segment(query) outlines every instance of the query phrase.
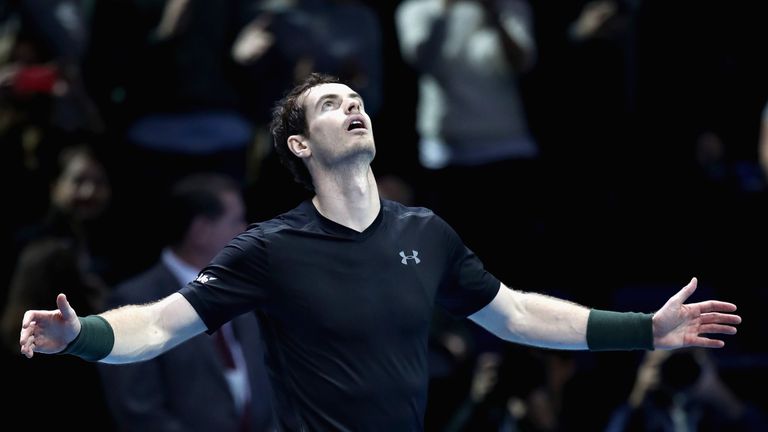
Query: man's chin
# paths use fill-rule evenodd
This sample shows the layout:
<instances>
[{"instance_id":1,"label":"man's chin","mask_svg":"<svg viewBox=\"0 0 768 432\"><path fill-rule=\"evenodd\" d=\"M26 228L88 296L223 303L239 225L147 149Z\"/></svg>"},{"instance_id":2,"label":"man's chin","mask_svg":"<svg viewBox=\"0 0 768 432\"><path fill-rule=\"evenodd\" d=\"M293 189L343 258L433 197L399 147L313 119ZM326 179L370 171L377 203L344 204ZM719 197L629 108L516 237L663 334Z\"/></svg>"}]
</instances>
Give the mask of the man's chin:
<instances>
[{"instance_id":1,"label":"man's chin","mask_svg":"<svg viewBox=\"0 0 768 432\"><path fill-rule=\"evenodd\" d=\"M349 150L346 154L341 156L338 160L338 162L346 164L369 164L373 161L376 152L374 147L371 145L369 146L361 146L357 148Z\"/></svg>"},{"instance_id":2,"label":"man's chin","mask_svg":"<svg viewBox=\"0 0 768 432\"><path fill-rule=\"evenodd\" d=\"M355 148L350 150L350 156L354 156L356 155L363 158L367 156L371 161L375 157L376 151L375 145L373 140L367 140L356 143L359 144Z\"/></svg>"}]
</instances>

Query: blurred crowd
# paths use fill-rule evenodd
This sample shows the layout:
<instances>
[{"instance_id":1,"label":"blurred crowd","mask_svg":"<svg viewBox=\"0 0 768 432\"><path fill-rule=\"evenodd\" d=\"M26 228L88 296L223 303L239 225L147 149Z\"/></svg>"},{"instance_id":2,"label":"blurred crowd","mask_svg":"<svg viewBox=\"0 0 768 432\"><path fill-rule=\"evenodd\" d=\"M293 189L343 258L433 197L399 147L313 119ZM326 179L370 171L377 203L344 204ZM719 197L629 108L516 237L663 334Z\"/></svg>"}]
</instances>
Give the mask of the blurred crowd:
<instances>
[{"instance_id":1,"label":"blurred crowd","mask_svg":"<svg viewBox=\"0 0 768 432\"><path fill-rule=\"evenodd\" d=\"M373 166L383 198L431 208L451 224L492 273L513 288L552 294L600 309L652 311L694 275L701 281L696 301L713 295L738 304L745 321L721 351L594 353L549 351L503 344L470 323L436 310L430 337L430 395L425 428L429 431L655 431L766 430L768 360L766 307L768 291L760 250L768 241L768 66L764 61L768 4L703 1L694 4L644 0L581 0L555 4L525 0L403 0L395 2L337 0L0 0L0 146L6 210L0 238L4 258L0 295L5 410L40 426L67 423L89 430L248 430L271 431L269 390L255 320L242 320L134 369L101 367L72 358L40 356L24 361L18 354L18 332L23 310L53 308L56 294L63 291L81 316L126 303L153 301L179 288L199 271L223 244L247 225L289 210L309 196L278 163L267 128L272 106L294 82L316 71L335 75L361 94L375 126L377 156ZM37 387L74 394L67 402L53 406Z\"/></svg>"}]
</instances>

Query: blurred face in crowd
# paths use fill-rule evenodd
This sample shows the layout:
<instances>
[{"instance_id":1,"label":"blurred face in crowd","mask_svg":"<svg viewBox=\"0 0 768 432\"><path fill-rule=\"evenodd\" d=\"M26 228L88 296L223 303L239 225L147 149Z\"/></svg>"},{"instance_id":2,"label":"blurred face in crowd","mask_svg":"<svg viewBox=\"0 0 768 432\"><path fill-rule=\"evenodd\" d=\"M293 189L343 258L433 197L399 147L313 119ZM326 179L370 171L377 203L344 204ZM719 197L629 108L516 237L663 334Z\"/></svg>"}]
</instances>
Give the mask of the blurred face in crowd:
<instances>
[{"instance_id":1,"label":"blurred face in crowd","mask_svg":"<svg viewBox=\"0 0 768 432\"><path fill-rule=\"evenodd\" d=\"M220 194L219 198L223 207L223 212L218 218L212 219L203 218L202 230L198 231L201 235L195 237L196 247L201 249L210 251L210 259L223 248L236 236L244 231L246 227L245 208L241 195L235 191L227 191Z\"/></svg>"},{"instance_id":2,"label":"blurred face in crowd","mask_svg":"<svg viewBox=\"0 0 768 432\"><path fill-rule=\"evenodd\" d=\"M90 220L102 214L108 204L111 197L111 187L107 178L105 170L102 164L86 153L76 153L71 156L62 168L62 172L53 184L51 192L51 198L53 205L68 214L79 220Z\"/></svg>"},{"instance_id":3,"label":"blurred face in crowd","mask_svg":"<svg viewBox=\"0 0 768 432\"><path fill-rule=\"evenodd\" d=\"M222 249L237 235L244 231L246 226L245 219L245 206L239 193L232 191L228 191L221 194L219 198L224 208L224 213L217 219L210 220L208 227L208 237L205 242L216 252Z\"/></svg>"}]
</instances>

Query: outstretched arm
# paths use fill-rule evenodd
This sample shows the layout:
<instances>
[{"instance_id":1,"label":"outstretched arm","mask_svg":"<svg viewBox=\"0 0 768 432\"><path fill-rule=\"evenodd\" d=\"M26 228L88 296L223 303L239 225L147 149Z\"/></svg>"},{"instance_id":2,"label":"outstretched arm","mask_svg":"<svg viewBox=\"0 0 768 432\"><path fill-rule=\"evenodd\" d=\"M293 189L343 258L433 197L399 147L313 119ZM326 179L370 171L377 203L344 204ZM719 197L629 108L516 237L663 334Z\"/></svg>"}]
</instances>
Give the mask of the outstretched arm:
<instances>
[{"instance_id":1,"label":"outstretched arm","mask_svg":"<svg viewBox=\"0 0 768 432\"><path fill-rule=\"evenodd\" d=\"M187 300L181 294L175 293L165 298L151 304L126 306L108 311L100 315L108 322L114 333L114 344L109 354L99 361L107 363L127 363L140 361L152 358L168 350L205 330L205 325ZM20 338L21 353L30 358L36 353L59 353L81 333L81 324L75 312L63 294L59 294L57 301L58 309L50 311L27 311L24 316Z\"/></svg>"},{"instance_id":2,"label":"outstretched arm","mask_svg":"<svg viewBox=\"0 0 768 432\"><path fill-rule=\"evenodd\" d=\"M525 293L509 289L502 284L501 288L495 298L484 308L469 317L471 319L498 336L506 340L541 347L560 349L588 349L588 330L595 330L588 325L592 311L582 306L563 300L535 293ZM659 349L672 349L693 346L715 348L725 346L723 341L702 336L708 334L734 334L742 318L732 313L737 309L734 304L714 300L688 304L684 303L696 289L697 282L694 277L690 283L668 300L662 308L653 315L652 322L653 347Z\"/></svg>"}]
</instances>

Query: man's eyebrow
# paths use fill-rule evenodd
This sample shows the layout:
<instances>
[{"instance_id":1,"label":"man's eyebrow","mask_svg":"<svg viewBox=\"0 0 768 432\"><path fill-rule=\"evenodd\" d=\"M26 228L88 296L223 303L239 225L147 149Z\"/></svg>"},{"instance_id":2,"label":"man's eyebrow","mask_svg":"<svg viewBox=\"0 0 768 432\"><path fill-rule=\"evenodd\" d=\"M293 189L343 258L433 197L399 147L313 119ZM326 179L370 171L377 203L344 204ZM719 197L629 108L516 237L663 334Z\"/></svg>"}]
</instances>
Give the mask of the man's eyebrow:
<instances>
[{"instance_id":1,"label":"man's eyebrow","mask_svg":"<svg viewBox=\"0 0 768 432\"><path fill-rule=\"evenodd\" d=\"M321 96L318 100L315 105L315 108L319 107L324 101L329 100L337 100L341 97L337 94L327 94L322 96ZM353 92L348 94L348 97L360 100L362 102L363 100L361 96L357 93Z\"/></svg>"}]
</instances>

